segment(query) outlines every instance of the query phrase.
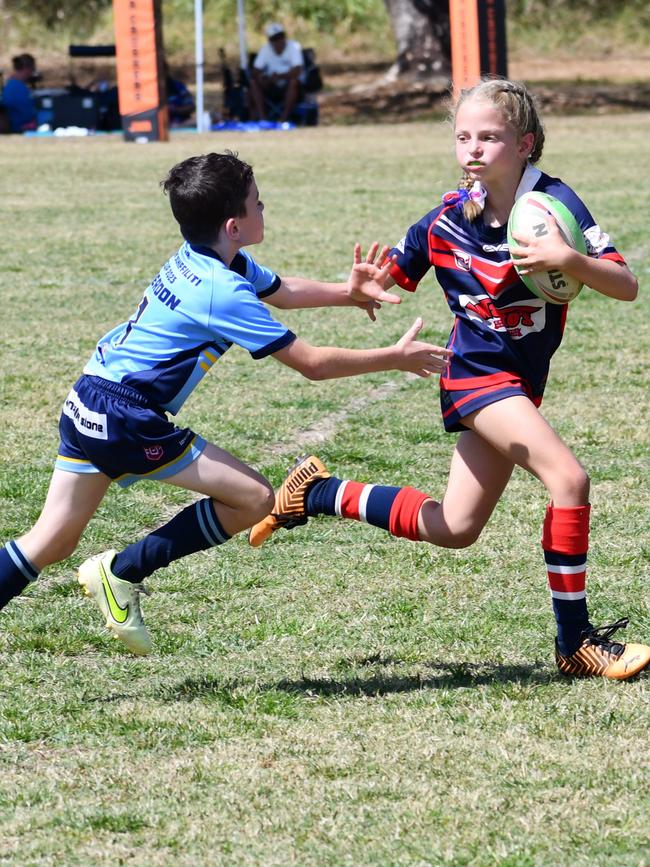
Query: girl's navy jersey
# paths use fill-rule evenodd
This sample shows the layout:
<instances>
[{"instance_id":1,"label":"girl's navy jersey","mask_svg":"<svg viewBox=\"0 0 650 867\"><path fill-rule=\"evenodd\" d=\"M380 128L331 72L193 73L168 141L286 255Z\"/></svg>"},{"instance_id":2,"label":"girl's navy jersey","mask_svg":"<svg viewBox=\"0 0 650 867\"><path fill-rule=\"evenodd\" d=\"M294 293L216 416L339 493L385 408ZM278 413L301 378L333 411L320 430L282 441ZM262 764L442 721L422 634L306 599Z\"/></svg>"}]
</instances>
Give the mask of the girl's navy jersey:
<instances>
[{"instance_id":1,"label":"girl's navy jersey","mask_svg":"<svg viewBox=\"0 0 650 867\"><path fill-rule=\"evenodd\" d=\"M262 358L279 350L294 340L296 335L272 317L262 299L279 289L281 280L275 273L255 262L249 254L240 250L229 267L210 249L184 243L175 255L168 260L146 290L137 310L128 322L122 323L101 338L93 355L84 369L84 373L133 388L156 406L174 415L216 361L235 343L249 351L254 359Z\"/></svg>"},{"instance_id":2,"label":"girl's navy jersey","mask_svg":"<svg viewBox=\"0 0 650 867\"><path fill-rule=\"evenodd\" d=\"M397 257L390 274L399 286L413 292L432 265L455 319L448 345L455 353L441 381L442 388L465 389L484 388L515 379L523 380L530 395L538 404L543 394L551 358L561 342L568 306L547 303L532 293L519 278L512 263L506 239L506 225L496 228L488 227L479 217L471 223L463 216L462 203L447 204L443 203L412 226L390 254ZM555 196L573 213L584 233L590 255L624 262L577 195L563 182L528 165L517 190L516 198L533 189Z\"/></svg>"}]
</instances>

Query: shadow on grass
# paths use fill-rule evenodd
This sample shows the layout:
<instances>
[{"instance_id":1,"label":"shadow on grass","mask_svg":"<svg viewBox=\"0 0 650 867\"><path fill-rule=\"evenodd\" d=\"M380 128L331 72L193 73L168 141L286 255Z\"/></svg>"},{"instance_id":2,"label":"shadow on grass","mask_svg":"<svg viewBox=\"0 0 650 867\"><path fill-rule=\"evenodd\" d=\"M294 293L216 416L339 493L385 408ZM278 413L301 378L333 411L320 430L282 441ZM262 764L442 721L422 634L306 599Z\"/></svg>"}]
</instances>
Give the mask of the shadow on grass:
<instances>
[{"instance_id":1,"label":"shadow on grass","mask_svg":"<svg viewBox=\"0 0 650 867\"><path fill-rule=\"evenodd\" d=\"M512 683L530 684L549 683L554 676L545 665L506 665L487 663L478 664L468 663L449 664L436 661L427 664L427 668L435 669L435 674L418 673L414 675L376 675L366 678L355 676L348 678L312 678L304 676L296 681L282 680L274 688L290 692L327 696L376 696L432 689L442 689L475 688L479 686ZM395 664L392 659L384 664Z\"/></svg>"},{"instance_id":2,"label":"shadow on grass","mask_svg":"<svg viewBox=\"0 0 650 867\"><path fill-rule=\"evenodd\" d=\"M432 669L436 673L419 672L413 675L377 674L368 677L346 676L316 678L307 676L292 680L284 679L277 682L255 685L255 692L259 695L269 692L311 696L358 696L373 697L434 689L444 689L475 688L479 686L518 683L524 685L547 684L556 679L556 674L542 663L531 665L507 665L492 663L449 663L433 661L424 665L423 669ZM254 684L244 681L228 681L207 677L197 678L187 678L176 685L167 686L159 692L158 697L165 701L191 701L204 698L216 698L228 704L237 705L241 702L241 697L234 698L237 691L249 689ZM367 660L354 660L355 665L371 664L395 665L400 663L397 659L368 657Z\"/></svg>"}]
</instances>

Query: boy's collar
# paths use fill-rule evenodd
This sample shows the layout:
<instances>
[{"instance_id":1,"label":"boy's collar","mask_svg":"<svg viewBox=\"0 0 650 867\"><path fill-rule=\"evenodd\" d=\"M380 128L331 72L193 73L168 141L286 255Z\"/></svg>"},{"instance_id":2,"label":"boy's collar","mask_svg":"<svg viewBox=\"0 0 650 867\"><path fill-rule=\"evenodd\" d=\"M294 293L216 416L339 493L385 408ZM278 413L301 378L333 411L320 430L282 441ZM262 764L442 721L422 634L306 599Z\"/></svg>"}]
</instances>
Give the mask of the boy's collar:
<instances>
[{"instance_id":1,"label":"boy's collar","mask_svg":"<svg viewBox=\"0 0 650 867\"><path fill-rule=\"evenodd\" d=\"M201 255L207 256L211 258L215 258L225 264L224 259L213 249L207 246L199 245L189 244L190 248L195 252Z\"/></svg>"}]
</instances>

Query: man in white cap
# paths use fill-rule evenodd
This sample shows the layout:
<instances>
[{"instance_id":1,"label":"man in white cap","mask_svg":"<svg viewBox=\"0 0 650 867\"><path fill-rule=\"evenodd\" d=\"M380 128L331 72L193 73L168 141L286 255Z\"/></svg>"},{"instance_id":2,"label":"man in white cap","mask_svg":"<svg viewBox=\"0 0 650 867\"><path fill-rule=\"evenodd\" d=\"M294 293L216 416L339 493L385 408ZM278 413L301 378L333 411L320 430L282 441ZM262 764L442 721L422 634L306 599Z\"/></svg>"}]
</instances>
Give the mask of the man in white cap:
<instances>
[{"instance_id":1,"label":"man in white cap","mask_svg":"<svg viewBox=\"0 0 650 867\"><path fill-rule=\"evenodd\" d=\"M267 43L261 48L254 61L251 82L252 111L260 119L267 119L267 115L274 113L278 115L277 119L281 122L287 121L299 97L301 77L304 71L301 45L295 40L287 39L284 27L278 23L271 23L266 28Z\"/></svg>"}]
</instances>

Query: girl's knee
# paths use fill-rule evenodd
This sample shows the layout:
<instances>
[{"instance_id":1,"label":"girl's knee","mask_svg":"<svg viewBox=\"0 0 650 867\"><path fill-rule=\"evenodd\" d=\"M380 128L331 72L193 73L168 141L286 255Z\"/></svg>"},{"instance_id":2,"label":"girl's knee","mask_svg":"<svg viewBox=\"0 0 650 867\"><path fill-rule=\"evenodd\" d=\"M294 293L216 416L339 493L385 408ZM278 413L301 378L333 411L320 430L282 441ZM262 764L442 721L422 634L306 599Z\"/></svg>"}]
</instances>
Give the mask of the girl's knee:
<instances>
[{"instance_id":1,"label":"girl's knee","mask_svg":"<svg viewBox=\"0 0 650 867\"><path fill-rule=\"evenodd\" d=\"M575 461L572 465L564 468L559 478L555 480L549 489L553 502L557 505L575 506L584 504L589 501L590 487L590 479L588 474L579 462Z\"/></svg>"},{"instance_id":2,"label":"girl's knee","mask_svg":"<svg viewBox=\"0 0 650 867\"><path fill-rule=\"evenodd\" d=\"M469 547L477 541L483 528L481 527L472 527L461 530L458 530L450 535L448 544L445 547L456 549L461 549Z\"/></svg>"}]
</instances>

